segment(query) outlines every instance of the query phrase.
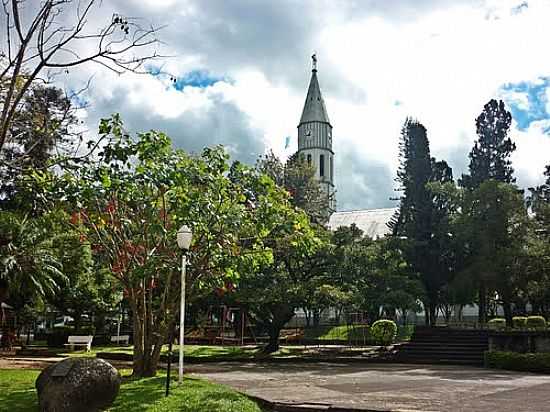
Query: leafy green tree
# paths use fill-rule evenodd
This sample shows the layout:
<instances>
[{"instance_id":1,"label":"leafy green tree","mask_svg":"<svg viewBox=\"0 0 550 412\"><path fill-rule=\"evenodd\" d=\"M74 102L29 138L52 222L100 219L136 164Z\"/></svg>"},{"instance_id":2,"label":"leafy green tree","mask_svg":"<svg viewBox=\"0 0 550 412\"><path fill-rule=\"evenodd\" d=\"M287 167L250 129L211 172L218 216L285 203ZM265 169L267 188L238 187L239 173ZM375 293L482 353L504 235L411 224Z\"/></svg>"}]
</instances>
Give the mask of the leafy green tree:
<instances>
[{"instance_id":1,"label":"leafy green tree","mask_svg":"<svg viewBox=\"0 0 550 412\"><path fill-rule=\"evenodd\" d=\"M550 314L550 164L545 169L544 175L546 178L545 182L537 187L529 189L530 193L528 200L529 205L534 216L533 229L530 233L528 244L529 256L529 279L525 287L525 291L529 301L533 307L533 312L543 314L547 316Z\"/></svg>"},{"instance_id":2,"label":"leafy green tree","mask_svg":"<svg viewBox=\"0 0 550 412\"><path fill-rule=\"evenodd\" d=\"M4 164L0 169L0 204L4 208L19 208L24 201L14 202L18 181L22 175L36 169L43 169L47 167L49 159L53 156L60 153L69 153L76 149L80 136L76 133L78 122L75 108L62 90L51 86L46 87L36 84L31 87L23 98L20 108L16 113L10 125L10 145L6 146L0 153L0 161Z\"/></svg>"},{"instance_id":3,"label":"leafy green tree","mask_svg":"<svg viewBox=\"0 0 550 412\"><path fill-rule=\"evenodd\" d=\"M293 205L305 211L313 223L318 224L324 224L327 220L328 216L326 215L329 203L329 199L320 186L318 181L315 177L315 169L296 153L290 157L284 165L280 161L272 152L269 153L259 158L256 166L259 171L269 176L280 186L285 188L290 194L290 200Z\"/></svg>"},{"instance_id":4,"label":"leafy green tree","mask_svg":"<svg viewBox=\"0 0 550 412\"><path fill-rule=\"evenodd\" d=\"M7 296L5 300L11 304L18 312L26 306L31 306L37 300L55 294L66 281L66 277L62 271L62 263L54 248L55 233L52 222L57 218L52 214L34 218L14 212L5 211L0 211L0 276L7 284Z\"/></svg>"},{"instance_id":5,"label":"leafy green tree","mask_svg":"<svg viewBox=\"0 0 550 412\"><path fill-rule=\"evenodd\" d=\"M467 251L466 270L472 277L498 293L499 299L504 309L507 325L512 327L512 302L525 275L526 246L529 222L523 196L515 186L493 180L488 180L472 191L465 191L459 223ZM481 317L480 322L486 322L485 318Z\"/></svg>"},{"instance_id":6,"label":"leafy green tree","mask_svg":"<svg viewBox=\"0 0 550 412\"><path fill-rule=\"evenodd\" d=\"M459 182L462 187L473 190L489 179L505 183L514 183L513 170L510 159L511 155L516 148L515 144L508 136L512 119L511 113L506 108L504 102L491 99L484 107L483 111L476 119L476 131L478 138L469 155L470 161L468 174L463 175ZM478 282L479 289L479 296L478 301L480 322L484 322L487 314L487 287L484 281L484 277L482 273Z\"/></svg>"},{"instance_id":7,"label":"leafy green tree","mask_svg":"<svg viewBox=\"0 0 550 412\"><path fill-rule=\"evenodd\" d=\"M187 274L187 291L190 304L218 288L233 288L243 273L252 273L273 260L272 248L265 242L273 240L273 231L286 231L290 238L300 231L300 220L290 218L294 210L288 205L287 196L270 178L242 165L233 167L232 174L240 173L238 178L229 175L228 157L221 148L205 149L200 156L191 156L180 150L174 150L168 137L162 133L153 131L141 134L135 140L126 134L118 115L100 124L100 138L107 143L95 157L72 165L63 176L53 176L54 184L45 191L55 201L61 200L72 210L71 225L82 233L82 241L90 244L96 260L108 268L114 280L123 290L132 312L134 343L133 373L137 376L150 376L156 374L161 348L174 324L179 307L180 253L175 241L177 230L184 222L193 228L193 240L189 254L190 265Z\"/></svg>"}]
</instances>

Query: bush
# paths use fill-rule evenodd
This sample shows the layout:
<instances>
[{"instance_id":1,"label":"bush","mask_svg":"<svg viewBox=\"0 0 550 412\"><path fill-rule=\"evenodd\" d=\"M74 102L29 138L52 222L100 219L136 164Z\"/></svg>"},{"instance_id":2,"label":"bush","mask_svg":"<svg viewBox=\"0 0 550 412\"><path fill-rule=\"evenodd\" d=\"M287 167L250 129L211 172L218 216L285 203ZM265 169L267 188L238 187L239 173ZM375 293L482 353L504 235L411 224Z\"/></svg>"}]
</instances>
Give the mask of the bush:
<instances>
[{"instance_id":1,"label":"bush","mask_svg":"<svg viewBox=\"0 0 550 412\"><path fill-rule=\"evenodd\" d=\"M527 353L505 352L485 352L485 367L521 371L540 372L550 372L550 353Z\"/></svg>"},{"instance_id":2,"label":"bush","mask_svg":"<svg viewBox=\"0 0 550 412\"><path fill-rule=\"evenodd\" d=\"M547 325L546 322L545 318L541 316L528 316L526 322L526 324L527 328L540 329L545 329Z\"/></svg>"},{"instance_id":3,"label":"bush","mask_svg":"<svg viewBox=\"0 0 550 412\"><path fill-rule=\"evenodd\" d=\"M488 328L494 330L502 330L506 328L506 322L504 318L494 318L488 321Z\"/></svg>"},{"instance_id":4,"label":"bush","mask_svg":"<svg viewBox=\"0 0 550 412\"><path fill-rule=\"evenodd\" d=\"M376 343L385 346L387 346L393 343L396 337L397 333L397 326L395 322L391 320L386 320L382 319L375 322L370 329L370 333L372 338L374 339Z\"/></svg>"},{"instance_id":5,"label":"bush","mask_svg":"<svg viewBox=\"0 0 550 412\"><path fill-rule=\"evenodd\" d=\"M522 329L526 328L527 318L528 317L520 316L515 316L512 318L513 328Z\"/></svg>"}]
</instances>

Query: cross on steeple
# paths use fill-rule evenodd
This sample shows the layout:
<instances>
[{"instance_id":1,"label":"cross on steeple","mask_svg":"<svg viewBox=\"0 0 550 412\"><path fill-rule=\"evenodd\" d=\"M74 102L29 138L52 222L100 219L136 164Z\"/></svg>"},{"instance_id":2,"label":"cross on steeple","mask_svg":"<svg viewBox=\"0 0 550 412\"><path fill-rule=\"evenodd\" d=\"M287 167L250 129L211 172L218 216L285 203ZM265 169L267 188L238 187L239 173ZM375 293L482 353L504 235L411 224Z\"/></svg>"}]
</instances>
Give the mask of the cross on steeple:
<instances>
[{"instance_id":1,"label":"cross on steeple","mask_svg":"<svg viewBox=\"0 0 550 412\"><path fill-rule=\"evenodd\" d=\"M315 52L311 57L312 59L312 71L315 72L317 71L317 57Z\"/></svg>"}]
</instances>

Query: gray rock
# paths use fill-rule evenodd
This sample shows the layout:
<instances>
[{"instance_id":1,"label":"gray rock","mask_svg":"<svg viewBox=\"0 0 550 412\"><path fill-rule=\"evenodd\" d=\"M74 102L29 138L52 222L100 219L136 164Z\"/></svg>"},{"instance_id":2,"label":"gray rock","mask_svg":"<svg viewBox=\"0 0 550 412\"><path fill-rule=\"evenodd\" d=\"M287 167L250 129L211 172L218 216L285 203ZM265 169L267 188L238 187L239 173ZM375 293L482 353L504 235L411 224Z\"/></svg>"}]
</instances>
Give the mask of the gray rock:
<instances>
[{"instance_id":1,"label":"gray rock","mask_svg":"<svg viewBox=\"0 0 550 412\"><path fill-rule=\"evenodd\" d=\"M40 412L93 412L103 410L112 404L118 394L121 381L120 374L114 367L104 360L96 358L68 358L44 369L38 377L35 383L38 394Z\"/></svg>"}]
</instances>

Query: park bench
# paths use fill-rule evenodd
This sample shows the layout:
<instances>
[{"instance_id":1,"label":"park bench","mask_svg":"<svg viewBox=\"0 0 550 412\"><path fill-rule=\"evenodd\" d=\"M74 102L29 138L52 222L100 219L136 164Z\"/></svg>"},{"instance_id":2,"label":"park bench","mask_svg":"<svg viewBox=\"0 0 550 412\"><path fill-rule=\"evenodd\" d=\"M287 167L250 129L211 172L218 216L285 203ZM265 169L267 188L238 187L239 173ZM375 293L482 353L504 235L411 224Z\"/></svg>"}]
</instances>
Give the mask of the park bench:
<instances>
[{"instance_id":1,"label":"park bench","mask_svg":"<svg viewBox=\"0 0 550 412\"><path fill-rule=\"evenodd\" d=\"M129 344L130 335L118 335L116 336L111 336L111 343L116 343L120 344L121 343L127 345Z\"/></svg>"},{"instance_id":2,"label":"park bench","mask_svg":"<svg viewBox=\"0 0 550 412\"><path fill-rule=\"evenodd\" d=\"M68 339L68 343L64 345L66 346L70 346L70 350L74 350L75 345L76 346L85 346L87 351L91 351L91 346L93 338L93 336L69 336Z\"/></svg>"}]
</instances>

